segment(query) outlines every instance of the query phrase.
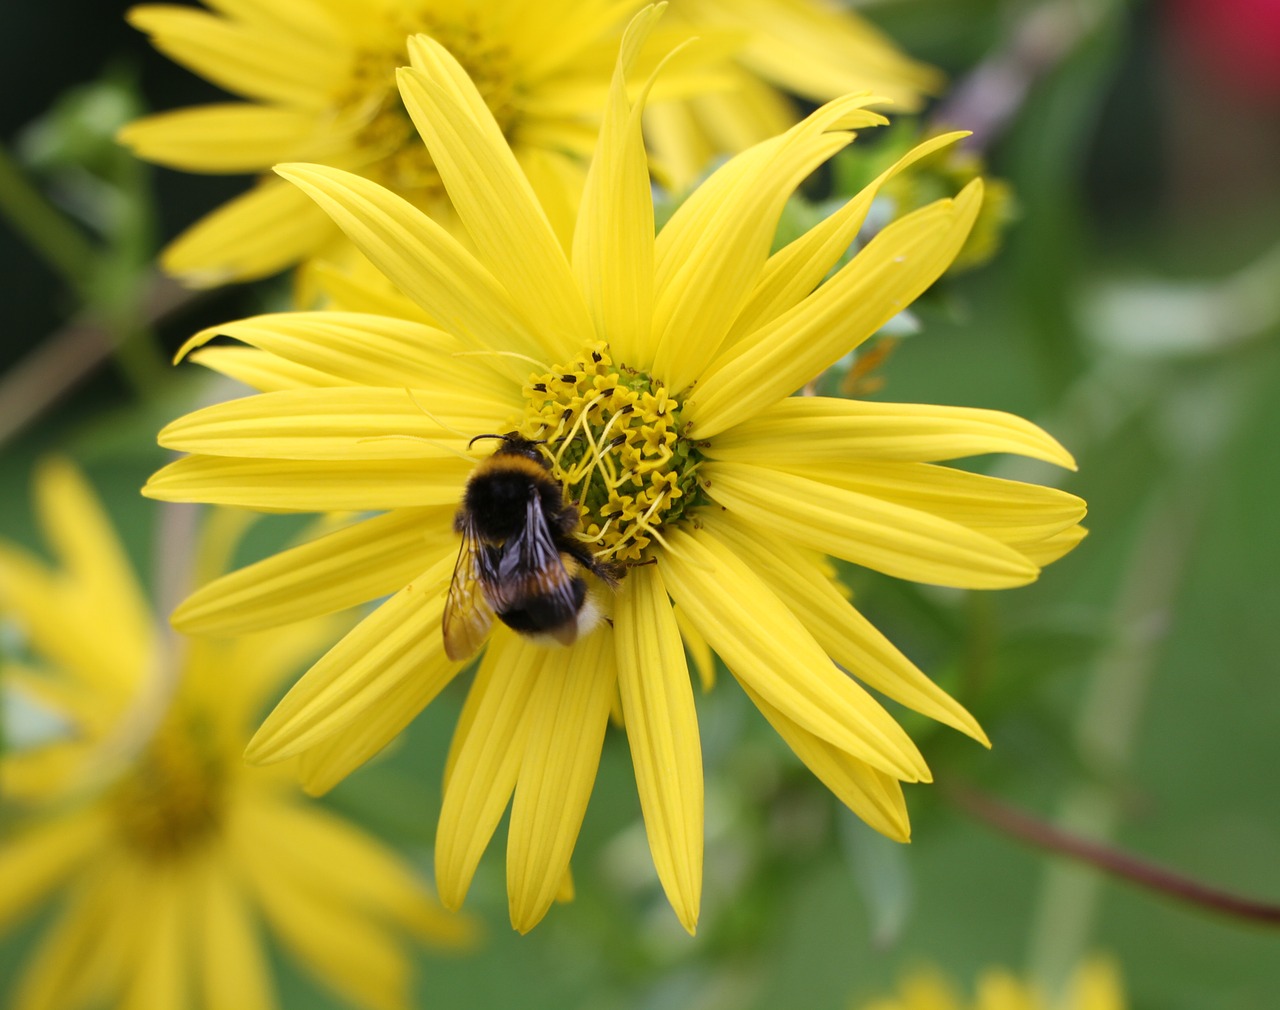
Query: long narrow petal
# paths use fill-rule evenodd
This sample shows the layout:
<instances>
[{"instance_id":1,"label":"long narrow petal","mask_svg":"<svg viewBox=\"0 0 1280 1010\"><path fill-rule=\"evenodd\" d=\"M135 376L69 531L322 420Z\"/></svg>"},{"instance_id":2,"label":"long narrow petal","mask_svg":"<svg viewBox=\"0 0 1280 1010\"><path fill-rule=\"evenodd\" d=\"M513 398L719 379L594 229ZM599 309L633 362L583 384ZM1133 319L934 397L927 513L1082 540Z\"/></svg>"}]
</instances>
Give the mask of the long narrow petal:
<instances>
[{"instance_id":1,"label":"long narrow petal","mask_svg":"<svg viewBox=\"0 0 1280 1010\"><path fill-rule=\"evenodd\" d=\"M220 173L254 173L263 171L280 161L297 160L313 154L320 131L315 114L298 110L239 103L230 103L189 108L157 114L133 121L119 131L117 139L141 158L159 164L188 171Z\"/></svg>"},{"instance_id":2,"label":"long narrow petal","mask_svg":"<svg viewBox=\"0 0 1280 1010\"><path fill-rule=\"evenodd\" d=\"M412 205L375 183L339 169L315 165L277 165L276 172L314 200L371 262L403 293L417 303L445 329L471 344L473 348L540 354L541 349L511 297L490 271L440 226ZM511 373L520 381L527 375L528 366L520 366ZM506 359L494 359L495 369Z\"/></svg>"},{"instance_id":3,"label":"long narrow petal","mask_svg":"<svg viewBox=\"0 0 1280 1010\"><path fill-rule=\"evenodd\" d=\"M167 425L158 436L159 445L167 448L206 455L264 459L321 460L437 460L465 454L471 434L499 429L512 413L507 403L486 399L472 391L452 390L435 385L429 390L392 389L383 387L352 387L279 391L223 402L192 412Z\"/></svg>"},{"instance_id":4,"label":"long narrow petal","mask_svg":"<svg viewBox=\"0 0 1280 1010\"><path fill-rule=\"evenodd\" d=\"M695 422L697 438L708 438L724 431L795 391L867 338L921 294L945 271L962 247L981 205L982 183L976 179L953 200L938 201L907 215L885 228L844 268L793 308L732 345L710 364L693 401L685 403L686 416Z\"/></svg>"},{"instance_id":5,"label":"long narrow petal","mask_svg":"<svg viewBox=\"0 0 1280 1010\"><path fill-rule=\"evenodd\" d=\"M840 208L770 257L749 300L735 319L726 343L726 348L792 307L816 288L855 241L875 198L884 184L911 165L966 136L965 132L954 132L932 138L915 147L863 188Z\"/></svg>"},{"instance_id":6,"label":"long narrow petal","mask_svg":"<svg viewBox=\"0 0 1280 1010\"><path fill-rule=\"evenodd\" d=\"M680 632L658 568L644 567L633 570L617 600L615 621L618 679L623 712L649 844L660 880L683 925L692 934L696 930L701 892L703 848L703 774L697 715Z\"/></svg>"},{"instance_id":7,"label":"long narrow petal","mask_svg":"<svg viewBox=\"0 0 1280 1010\"><path fill-rule=\"evenodd\" d=\"M39 902L53 889L61 884L107 838L107 825L99 809L90 808L85 810L52 819L26 831L7 837L0 851L0 928L7 927Z\"/></svg>"},{"instance_id":8,"label":"long narrow petal","mask_svg":"<svg viewBox=\"0 0 1280 1010\"><path fill-rule=\"evenodd\" d=\"M179 356L219 336L227 336L301 366L344 381L335 384L431 389L448 386L470 389L487 401L512 396L519 388L477 357L467 355L469 346L452 334L414 320L363 312L330 311L292 312L256 316L202 330L184 344ZM402 311L392 304L388 309Z\"/></svg>"},{"instance_id":9,"label":"long narrow petal","mask_svg":"<svg viewBox=\"0 0 1280 1010\"><path fill-rule=\"evenodd\" d=\"M667 536L672 549L662 555L663 578L672 597L724 661L735 677L808 731L844 751L892 775L910 781L927 780L930 774L919 752L905 732L871 696L838 669L796 617L751 568L705 528L694 532L674 531Z\"/></svg>"},{"instance_id":10,"label":"long narrow petal","mask_svg":"<svg viewBox=\"0 0 1280 1010\"><path fill-rule=\"evenodd\" d=\"M512 926L525 934L543 918L555 899L566 874L596 776L611 703L617 683L614 635L606 628L598 629L567 650L550 653L529 701L529 728L512 806L507 855L508 898Z\"/></svg>"},{"instance_id":11,"label":"long narrow petal","mask_svg":"<svg viewBox=\"0 0 1280 1010\"><path fill-rule=\"evenodd\" d=\"M973 529L1019 551L1060 533L1085 518L1087 504L1077 496L1053 487L983 475L929 463L863 462L855 467L818 463L787 466L788 472L843 490L929 513L945 520Z\"/></svg>"},{"instance_id":12,"label":"long narrow petal","mask_svg":"<svg viewBox=\"0 0 1280 1010\"><path fill-rule=\"evenodd\" d=\"M402 460L354 461L266 460L240 459L190 455L165 466L150 478L142 492L145 496L166 501L202 502L278 511L374 511L455 504L460 500L465 483L473 467L464 460L451 457L425 463Z\"/></svg>"},{"instance_id":13,"label":"long narrow petal","mask_svg":"<svg viewBox=\"0 0 1280 1010\"><path fill-rule=\"evenodd\" d=\"M816 397L793 397L781 400L756 415L716 436L704 450L712 458L784 467L793 464L849 462L854 459L913 462L937 462L990 453L1013 453L1075 469L1074 459L1051 435L1017 415L986 409Z\"/></svg>"},{"instance_id":14,"label":"long narrow petal","mask_svg":"<svg viewBox=\"0 0 1280 1010\"><path fill-rule=\"evenodd\" d=\"M145 885L128 897L137 909L146 909L139 924L138 945L130 965L132 971L120 1003L121 1010L154 1010L159 1007L186 1010L191 1006L187 982L193 910L187 906L189 869L180 863L156 866L151 874L139 874L139 883Z\"/></svg>"},{"instance_id":15,"label":"long narrow petal","mask_svg":"<svg viewBox=\"0 0 1280 1010\"><path fill-rule=\"evenodd\" d=\"M123 901L140 902L146 900L145 882L138 879L141 875L110 850L102 851L91 872L81 875L59 917L26 964L12 1001L13 1010L65 1010L96 1005L105 997L117 1001L124 975L136 956L138 935L143 927L143 916L120 915Z\"/></svg>"},{"instance_id":16,"label":"long narrow petal","mask_svg":"<svg viewBox=\"0 0 1280 1010\"><path fill-rule=\"evenodd\" d=\"M221 858L206 858L197 891L196 951L195 964L205 1006L235 1008L239 1010L273 1010L278 1004L262 938L242 888Z\"/></svg>"},{"instance_id":17,"label":"long narrow petal","mask_svg":"<svg viewBox=\"0 0 1280 1010\"><path fill-rule=\"evenodd\" d=\"M129 10L128 19L133 26L147 33L156 48L206 79L244 97L282 103L303 109L322 110L331 103L333 94L348 69L341 48L327 46L314 39L305 39L234 22L191 8L162 5L144 5Z\"/></svg>"},{"instance_id":18,"label":"long narrow petal","mask_svg":"<svg viewBox=\"0 0 1280 1010\"><path fill-rule=\"evenodd\" d=\"M175 627L188 634L238 635L344 609L401 589L452 549L452 508L445 506L434 509L402 509L356 523L302 545L281 552L203 585L176 609L171 619Z\"/></svg>"},{"instance_id":19,"label":"long narrow petal","mask_svg":"<svg viewBox=\"0 0 1280 1010\"><path fill-rule=\"evenodd\" d=\"M744 689L752 701L782 738L801 760L837 798L874 829L897 841L906 842L910 839L909 817L899 781L876 768L857 759L806 730L768 703L744 683Z\"/></svg>"},{"instance_id":20,"label":"long narrow petal","mask_svg":"<svg viewBox=\"0 0 1280 1010\"><path fill-rule=\"evenodd\" d=\"M267 763L295 755L319 743L353 723L367 709L412 676L442 686L455 675L461 666L445 659L440 624L444 603L444 590L453 566L453 557L445 557L377 609L312 667L269 715L249 745L245 755L254 763Z\"/></svg>"},{"instance_id":21,"label":"long narrow petal","mask_svg":"<svg viewBox=\"0 0 1280 1010\"><path fill-rule=\"evenodd\" d=\"M490 643L473 684L451 748L435 848L435 868L437 888L445 908L460 909L480 859L499 822L515 788L532 718L528 704L549 657L548 650L498 629Z\"/></svg>"},{"instance_id":22,"label":"long narrow petal","mask_svg":"<svg viewBox=\"0 0 1280 1010\"><path fill-rule=\"evenodd\" d=\"M337 234L331 222L300 192L280 180L268 179L202 218L176 238L163 252L160 261L165 270L194 287L214 287L233 281L253 280L277 273L320 249Z\"/></svg>"},{"instance_id":23,"label":"long narrow petal","mask_svg":"<svg viewBox=\"0 0 1280 1010\"><path fill-rule=\"evenodd\" d=\"M1033 582L1040 571L1019 552L982 533L921 510L774 469L745 464L715 462L700 470L710 493L717 502L753 524L776 530L779 534L818 551L901 578L924 583L965 588L1004 588Z\"/></svg>"},{"instance_id":24,"label":"long narrow petal","mask_svg":"<svg viewBox=\"0 0 1280 1010\"><path fill-rule=\"evenodd\" d=\"M272 847L275 857L297 883L325 896L331 904L407 927L422 939L443 945L462 945L474 935L474 926L468 918L448 914L433 900L423 882L392 850L345 820L314 804L307 805L264 798L243 805L238 814L244 820L240 828L246 843Z\"/></svg>"},{"instance_id":25,"label":"long narrow petal","mask_svg":"<svg viewBox=\"0 0 1280 1010\"><path fill-rule=\"evenodd\" d=\"M255 348L247 347L219 346L198 349L189 356L191 361L261 392L273 392L287 389L316 388L347 385L344 381L326 373L305 367Z\"/></svg>"},{"instance_id":26,"label":"long narrow petal","mask_svg":"<svg viewBox=\"0 0 1280 1010\"><path fill-rule=\"evenodd\" d=\"M987 738L971 714L898 651L834 586L815 560L760 528L741 523L730 516L710 514L704 521L709 529L735 551L776 591L779 597L801 621L831 658L854 676L886 696L987 744Z\"/></svg>"},{"instance_id":27,"label":"long narrow petal","mask_svg":"<svg viewBox=\"0 0 1280 1010\"><path fill-rule=\"evenodd\" d=\"M633 106L628 97L626 77L662 10L650 7L628 25L613 76L595 153L587 177L574 239L573 268L600 337L608 341L616 361L639 362L641 341L648 342L653 296L654 233L653 200L641 127L644 95Z\"/></svg>"},{"instance_id":28,"label":"long narrow petal","mask_svg":"<svg viewBox=\"0 0 1280 1010\"><path fill-rule=\"evenodd\" d=\"M282 942L313 974L355 1004L377 1010L403 1010L407 1003L410 964L390 932L367 915L353 914L353 909L337 904L292 873L294 854L287 846L262 844L262 839L241 831L235 841L237 859L270 926Z\"/></svg>"},{"instance_id":29,"label":"long narrow petal","mask_svg":"<svg viewBox=\"0 0 1280 1010\"><path fill-rule=\"evenodd\" d=\"M658 257L652 337L655 344L654 370L672 388L680 390L702 374L728 333L736 315L746 303L767 260L779 216L791 193L813 170L849 143L853 136L842 130L860 118L868 124L884 119L862 109L866 97L846 97L821 108L785 135L757 146L719 170L703 187L711 187L711 196L687 201L662 231L655 248Z\"/></svg>"},{"instance_id":30,"label":"long narrow petal","mask_svg":"<svg viewBox=\"0 0 1280 1010\"><path fill-rule=\"evenodd\" d=\"M427 145L453 205L486 264L537 328L543 347L550 353L578 350L596 338L583 299L555 233L499 127L467 73L443 46L424 35L410 39L409 50L413 68L402 68L397 75L403 103Z\"/></svg>"}]
</instances>

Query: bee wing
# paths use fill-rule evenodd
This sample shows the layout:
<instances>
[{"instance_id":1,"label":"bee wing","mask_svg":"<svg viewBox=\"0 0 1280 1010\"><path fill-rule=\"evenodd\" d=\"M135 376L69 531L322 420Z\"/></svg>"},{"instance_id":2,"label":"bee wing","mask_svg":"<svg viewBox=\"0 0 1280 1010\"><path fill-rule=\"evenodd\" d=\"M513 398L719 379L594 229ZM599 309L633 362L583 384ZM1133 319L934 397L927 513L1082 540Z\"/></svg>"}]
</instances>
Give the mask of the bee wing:
<instances>
[{"instance_id":1,"label":"bee wing","mask_svg":"<svg viewBox=\"0 0 1280 1010\"><path fill-rule=\"evenodd\" d=\"M496 579L496 573L487 547L479 538L471 521L463 523L461 544L442 618L442 630L446 655L453 661L463 661L479 650L489 631L494 615L486 590Z\"/></svg>"},{"instance_id":2,"label":"bee wing","mask_svg":"<svg viewBox=\"0 0 1280 1010\"><path fill-rule=\"evenodd\" d=\"M573 622L579 609L579 600L575 594L574 579L547 523L540 496L534 491L529 497L524 528L504 544L498 561L494 592L490 596L490 602L499 613L535 604L549 626L556 627Z\"/></svg>"}]
</instances>

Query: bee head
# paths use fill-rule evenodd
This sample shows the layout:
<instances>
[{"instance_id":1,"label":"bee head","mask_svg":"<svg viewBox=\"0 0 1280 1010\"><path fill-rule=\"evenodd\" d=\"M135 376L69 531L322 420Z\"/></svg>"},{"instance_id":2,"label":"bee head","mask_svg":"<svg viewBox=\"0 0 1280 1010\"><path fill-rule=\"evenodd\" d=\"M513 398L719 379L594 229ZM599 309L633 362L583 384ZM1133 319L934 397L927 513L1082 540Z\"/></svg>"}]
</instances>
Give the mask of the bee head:
<instances>
[{"instance_id":1,"label":"bee head","mask_svg":"<svg viewBox=\"0 0 1280 1010\"><path fill-rule=\"evenodd\" d=\"M501 440L503 444L495 451L494 455L515 455L524 457L546 465L542 453L538 450L538 446L545 444L545 440L529 440L512 431L504 434L483 434L473 437L468 444L468 449L477 441L487 439L496 439Z\"/></svg>"}]
</instances>

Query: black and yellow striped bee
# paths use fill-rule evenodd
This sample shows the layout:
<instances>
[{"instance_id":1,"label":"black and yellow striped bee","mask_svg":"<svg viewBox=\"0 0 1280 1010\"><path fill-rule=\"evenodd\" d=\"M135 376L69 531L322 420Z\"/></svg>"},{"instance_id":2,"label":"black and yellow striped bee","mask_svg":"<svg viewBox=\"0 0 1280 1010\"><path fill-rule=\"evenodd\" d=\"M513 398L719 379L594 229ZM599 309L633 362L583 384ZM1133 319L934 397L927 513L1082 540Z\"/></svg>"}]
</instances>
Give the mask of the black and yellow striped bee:
<instances>
[{"instance_id":1,"label":"black and yellow striped bee","mask_svg":"<svg viewBox=\"0 0 1280 1010\"><path fill-rule=\"evenodd\" d=\"M615 568L594 558L588 546L573 536L579 525L579 506L567 500L538 444L513 433L476 437L501 439L502 445L478 465L469 480L453 525L463 538L443 614L442 626L446 654L456 662L470 657L483 645L494 616L519 633L569 645L600 622L601 614L588 589L585 573L590 573L611 587L619 580Z\"/></svg>"}]
</instances>

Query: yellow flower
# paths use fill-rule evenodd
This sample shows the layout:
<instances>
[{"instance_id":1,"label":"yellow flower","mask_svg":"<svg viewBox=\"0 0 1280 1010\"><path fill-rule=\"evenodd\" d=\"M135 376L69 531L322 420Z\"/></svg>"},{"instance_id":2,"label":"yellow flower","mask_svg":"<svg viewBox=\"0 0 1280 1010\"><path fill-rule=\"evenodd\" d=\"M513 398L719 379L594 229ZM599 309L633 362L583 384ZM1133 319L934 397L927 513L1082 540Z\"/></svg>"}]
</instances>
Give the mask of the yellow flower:
<instances>
[{"instance_id":1,"label":"yellow flower","mask_svg":"<svg viewBox=\"0 0 1280 1010\"><path fill-rule=\"evenodd\" d=\"M1034 987L1021 981L1004 969L990 969L979 978L973 1002L963 1001L942 977L933 972L921 972L900 984L898 996L861 1005L860 1010L1124 1010L1127 1005L1118 969L1109 958L1095 957L1080 965L1066 991L1056 1000L1050 999Z\"/></svg>"},{"instance_id":2,"label":"yellow flower","mask_svg":"<svg viewBox=\"0 0 1280 1010\"><path fill-rule=\"evenodd\" d=\"M938 93L943 82L941 73L904 55L888 37L843 5L819 0L674 0L671 8L692 35L710 28L741 33L744 41L731 88L711 91L681 103L654 103L647 112L647 129L655 158L679 188L692 182L715 154L736 152L790 127L798 119L795 105L786 95L794 95L815 103L866 90L892 101L901 112L915 112L925 96Z\"/></svg>"},{"instance_id":3,"label":"yellow flower","mask_svg":"<svg viewBox=\"0 0 1280 1010\"><path fill-rule=\"evenodd\" d=\"M899 782L928 780L928 769L910 738L859 682L983 741L975 720L904 657L849 604L822 564L823 553L916 581L981 589L1020 585L1079 541L1083 502L1067 493L937 466L936 461L1001 450L1071 465L1068 453L1025 420L991 411L788 396L869 336L937 279L962 245L980 204L981 183L893 223L825 283L823 278L855 237L881 181L954 136L925 143L807 235L770 256L775 224L793 188L853 138L850 129L883 122L860 95L830 102L791 130L730 160L687 200L656 239L638 103L630 101L623 77L657 11L641 14L624 40L571 252L564 254L505 140L462 68L437 42L417 37L401 92L466 226L474 253L403 200L360 177L322 166L286 165L279 170L328 211L369 259L433 322L347 312L290 313L257 317L197 334L192 346L224 333L251 346L200 350L204 363L257 379L269 392L194 412L163 430L161 444L193 454L157 472L144 491L154 498L290 510L360 509L381 514L215 581L177 610L174 623L192 632L253 630L393 594L304 676L258 732L248 754L260 762L300 755L307 788L322 792L385 746L462 668L447 657L439 626L460 543L452 525L465 485L491 441L467 453L472 435L513 432L545 441L545 465L580 511L577 552L622 574L616 595L594 585L592 595L612 620L566 648L548 648L496 625L454 736L436 846L437 885L446 907L457 907L513 792L507 868L512 922L523 932L541 920L565 878L595 774L611 705L625 722L656 870L684 926L695 927L701 884L703 791L698 728L682 639L703 667L712 648L791 747L839 797L881 832L905 840L909 829Z\"/></svg>"},{"instance_id":4,"label":"yellow flower","mask_svg":"<svg viewBox=\"0 0 1280 1010\"><path fill-rule=\"evenodd\" d=\"M25 635L29 660L4 661L7 690L70 720L72 736L3 757L0 774L13 828L0 841L0 929L8 926L59 892L59 911L11 995L13 1010L71 1010L108 1005L139 1010L193 1006L263 1010L276 1005L260 921L312 972L357 1005L388 1010L405 1007L410 965L397 937L404 930L429 943L455 945L466 940L469 926L439 909L411 870L378 842L336 816L300 802L286 774L246 767L241 756L249 722L280 682L333 631L315 622L240 640L195 640L178 654L157 631L120 547L87 486L67 464L49 463L37 478L38 512L62 565L56 571L14 545L0 543L0 612Z\"/></svg>"},{"instance_id":5,"label":"yellow flower","mask_svg":"<svg viewBox=\"0 0 1280 1010\"><path fill-rule=\"evenodd\" d=\"M180 170L217 174L264 173L281 161L317 162L359 173L409 200L449 227L454 221L437 168L419 142L396 92L394 70L406 61L405 37L428 32L465 66L563 238L570 237L585 162L591 155L621 25L641 1L567 0L516 3L487 0L208 0L214 11L150 4L133 8L128 17L162 52L244 100L154 114L125 127L119 138L144 159ZM719 151L737 151L793 124L796 111L768 82L818 101L867 87L914 108L921 90L937 84L932 72L908 61L867 25L810 1L760 0L747 7L713 0L677 0L686 34L703 37L661 85L667 99L708 95L688 109L670 101L655 109L652 125L670 178L683 186ZM255 188L201 219L171 244L161 258L165 269L197 287L264 277L312 257L342 255L341 233L298 189L268 175ZM744 62L737 68L724 57L741 48Z\"/></svg>"}]
</instances>

